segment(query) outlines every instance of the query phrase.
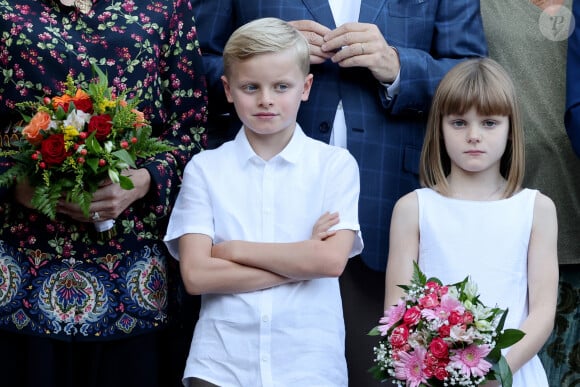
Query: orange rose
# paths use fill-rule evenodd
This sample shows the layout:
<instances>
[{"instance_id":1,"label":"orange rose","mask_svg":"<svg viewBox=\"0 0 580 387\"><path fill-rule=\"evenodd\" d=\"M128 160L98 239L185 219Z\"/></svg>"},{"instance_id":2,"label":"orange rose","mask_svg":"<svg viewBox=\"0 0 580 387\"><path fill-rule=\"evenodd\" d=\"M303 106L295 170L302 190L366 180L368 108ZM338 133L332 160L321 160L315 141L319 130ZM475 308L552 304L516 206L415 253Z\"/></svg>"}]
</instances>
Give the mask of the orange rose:
<instances>
[{"instance_id":1,"label":"orange rose","mask_svg":"<svg viewBox=\"0 0 580 387\"><path fill-rule=\"evenodd\" d=\"M38 111L32 118L29 123L22 131L23 136L33 145L38 145L43 139L41 131L48 129L51 119L50 115L46 112L42 111Z\"/></svg>"},{"instance_id":2,"label":"orange rose","mask_svg":"<svg viewBox=\"0 0 580 387\"><path fill-rule=\"evenodd\" d=\"M53 107L55 110L58 109L58 106L61 106L64 111L68 113L68 108L70 103L72 99L72 97L67 94L64 94L66 95L53 97L52 100Z\"/></svg>"}]
</instances>

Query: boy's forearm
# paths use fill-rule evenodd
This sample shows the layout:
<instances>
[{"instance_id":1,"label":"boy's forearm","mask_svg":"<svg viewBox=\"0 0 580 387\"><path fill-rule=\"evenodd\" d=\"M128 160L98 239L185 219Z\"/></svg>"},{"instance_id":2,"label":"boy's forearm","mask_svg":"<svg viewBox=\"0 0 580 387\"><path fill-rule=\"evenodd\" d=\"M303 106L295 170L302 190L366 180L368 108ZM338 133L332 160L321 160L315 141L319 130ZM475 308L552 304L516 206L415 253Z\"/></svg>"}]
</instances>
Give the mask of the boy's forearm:
<instances>
[{"instance_id":1,"label":"boy's forearm","mask_svg":"<svg viewBox=\"0 0 580 387\"><path fill-rule=\"evenodd\" d=\"M210 261L208 265L190 265L181 263L181 272L185 287L188 293L196 295L203 294L227 294L248 292L265 289L294 281L290 279L269 271L253 267L246 266L233 262L218 258L208 257Z\"/></svg>"},{"instance_id":2,"label":"boy's forearm","mask_svg":"<svg viewBox=\"0 0 580 387\"><path fill-rule=\"evenodd\" d=\"M217 258L211 257L212 241L208 236L201 234L187 234L179 238L180 271L186 290L191 294L226 294L247 292L264 289L293 281L292 280L271 272L257 268L241 265L237 263Z\"/></svg>"},{"instance_id":3,"label":"boy's forearm","mask_svg":"<svg viewBox=\"0 0 580 387\"><path fill-rule=\"evenodd\" d=\"M221 258L244 265L266 270L282 276L298 280L303 280L326 277L337 277L341 275L347 262L348 255L352 247L355 235L352 230L340 230L333 236L323 241L317 240L308 240L290 243L265 243L241 241L229 241L212 246L212 256Z\"/></svg>"}]
</instances>

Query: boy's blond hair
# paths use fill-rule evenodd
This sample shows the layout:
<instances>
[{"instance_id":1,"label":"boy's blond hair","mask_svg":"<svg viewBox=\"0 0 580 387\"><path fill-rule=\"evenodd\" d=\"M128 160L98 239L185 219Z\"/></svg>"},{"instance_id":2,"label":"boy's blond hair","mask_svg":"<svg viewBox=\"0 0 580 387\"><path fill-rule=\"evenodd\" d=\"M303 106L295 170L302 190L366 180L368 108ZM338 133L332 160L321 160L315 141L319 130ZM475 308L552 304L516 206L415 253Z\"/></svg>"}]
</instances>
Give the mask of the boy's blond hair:
<instances>
[{"instance_id":1,"label":"boy's blond hair","mask_svg":"<svg viewBox=\"0 0 580 387\"><path fill-rule=\"evenodd\" d=\"M230 37L225 45L223 54L224 72L226 76L230 75L232 69L236 62L248 59L256 55L270 53L275 53L290 49L294 50L296 54L296 59L299 66L305 76L309 73L310 60L309 57L309 44L305 37L297 30L292 26L286 22L277 18L260 18L246 24L238 28Z\"/></svg>"}]
</instances>

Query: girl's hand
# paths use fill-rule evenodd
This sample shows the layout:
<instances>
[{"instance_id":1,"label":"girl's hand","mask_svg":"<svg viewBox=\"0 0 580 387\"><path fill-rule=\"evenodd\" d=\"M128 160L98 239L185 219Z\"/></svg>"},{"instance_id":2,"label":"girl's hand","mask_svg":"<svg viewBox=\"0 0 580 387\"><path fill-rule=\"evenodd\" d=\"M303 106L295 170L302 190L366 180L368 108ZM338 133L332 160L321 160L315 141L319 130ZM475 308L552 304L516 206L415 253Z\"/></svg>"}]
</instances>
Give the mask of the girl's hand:
<instances>
[{"instance_id":1,"label":"girl's hand","mask_svg":"<svg viewBox=\"0 0 580 387\"><path fill-rule=\"evenodd\" d=\"M500 387L501 385L499 381L495 380L491 381L489 381L486 383L481 386L483 387Z\"/></svg>"},{"instance_id":2,"label":"girl's hand","mask_svg":"<svg viewBox=\"0 0 580 387\"><path fill-rule=\"evenodd\" d=\"M331 236L335 235L336 230L329 230L330 228L339 223L340 220L338 212L331 213L326 212L318 219L313 228L312 234L310 239L315 240L324 240Z\"/></svg>"}]
</instances>

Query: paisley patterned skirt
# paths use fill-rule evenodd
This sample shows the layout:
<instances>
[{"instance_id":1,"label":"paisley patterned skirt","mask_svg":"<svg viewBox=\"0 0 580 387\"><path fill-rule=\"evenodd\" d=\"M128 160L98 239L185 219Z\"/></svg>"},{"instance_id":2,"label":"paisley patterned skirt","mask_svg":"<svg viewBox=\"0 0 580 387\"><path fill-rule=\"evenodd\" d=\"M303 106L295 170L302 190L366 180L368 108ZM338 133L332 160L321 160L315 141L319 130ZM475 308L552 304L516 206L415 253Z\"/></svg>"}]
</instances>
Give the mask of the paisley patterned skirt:
<instances>
[{"instance_id":1,"label":"paisley patterned skirt","mask_svg":"<svg viewBox=\"0 0 580 387\"><path fill-rule=\"evenodd\" d=\"M0 329L70 341L109 340L131 336L162 328L167 322L168 307L169 277L176 276L178 272L168 273L168 261L172 261L162 242L151 237L152 232L140 232L147 229L126 218L117 220L118 233L116 237L104 243L97 243L92 224L61 221L52 222L32 211L19 207L7 205L0 212L0 218L3 222L0 226Z\"/></svg>"}]
</instances>

